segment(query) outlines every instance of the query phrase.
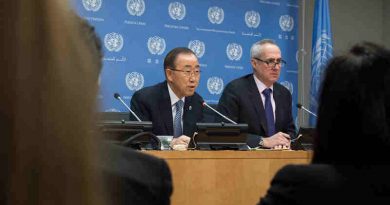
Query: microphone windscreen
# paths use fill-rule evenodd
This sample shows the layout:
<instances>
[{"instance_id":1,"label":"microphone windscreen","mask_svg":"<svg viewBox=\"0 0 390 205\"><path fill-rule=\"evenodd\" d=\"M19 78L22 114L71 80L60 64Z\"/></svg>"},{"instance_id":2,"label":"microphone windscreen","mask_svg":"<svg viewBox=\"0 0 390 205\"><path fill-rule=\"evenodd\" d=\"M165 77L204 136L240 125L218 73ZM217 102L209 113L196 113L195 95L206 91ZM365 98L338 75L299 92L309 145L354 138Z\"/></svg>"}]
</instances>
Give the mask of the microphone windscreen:
<instances>
[{"instance_id":1,"label":"microphone windscreen","mask_svg":"<svg viewBox=\"0 0 390 205\"><path fill-rule=\"evenodd\" d=\"M115 93L114 96L117 100L120 96L118 93Z\"/></svg>"},{"instance_id":2,"label":"microphone windscreen","mask_svg":"<svg viewBox=\"0 0 390 205\"><path fill-rule=\"evenodd\" d=\"M302 108L302 104L298 103L296 105L300 110Z\"/></svg>"}]
</instances>

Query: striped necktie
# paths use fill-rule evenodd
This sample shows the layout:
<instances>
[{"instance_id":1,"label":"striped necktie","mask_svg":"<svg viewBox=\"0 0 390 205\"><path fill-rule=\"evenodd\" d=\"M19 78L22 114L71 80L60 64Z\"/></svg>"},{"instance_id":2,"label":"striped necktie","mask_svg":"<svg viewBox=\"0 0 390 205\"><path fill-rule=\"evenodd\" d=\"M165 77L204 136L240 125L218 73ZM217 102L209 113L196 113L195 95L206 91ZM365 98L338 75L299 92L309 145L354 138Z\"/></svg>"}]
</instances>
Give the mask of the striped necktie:
<instances>
[{"instance_id":1,"label":"striped necktie","mask_svg":"<svg viewBox=\"0 0 390 205\"><path fill-rule=\"evenodd\" d=\"M178 137L182 135L182 126L181 119L183 107L183 102L184 101L180 100L175 103L176 111L176 113L174 119L174 137Z\"/></svg>"}]
</instances>

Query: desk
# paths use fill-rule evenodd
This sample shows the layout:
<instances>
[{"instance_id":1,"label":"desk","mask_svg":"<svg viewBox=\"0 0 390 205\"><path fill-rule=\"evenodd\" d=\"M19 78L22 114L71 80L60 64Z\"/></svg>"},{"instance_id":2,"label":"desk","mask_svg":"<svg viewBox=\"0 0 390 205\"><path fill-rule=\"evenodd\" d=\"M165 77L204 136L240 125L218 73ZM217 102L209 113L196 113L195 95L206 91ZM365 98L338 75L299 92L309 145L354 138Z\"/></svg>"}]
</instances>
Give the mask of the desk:
<instances>
[{"instance_id":1,"label":"desk","mask_svg":"<svg viewBox=\"0 0 390 205\"><path fill-rule=\"evenodd\" d=\"M171 200L173 205L178 205L203 204L207 205L250 204L256 204L261 196L265 194L274 175L281 167L287 164L306 164L310 162L312 156L312 152L302 151L278 151L262 150L260 151L147 151L146 153L165 159L168 163L172 173L174 190Z\"/></svg>"}]
</instances>

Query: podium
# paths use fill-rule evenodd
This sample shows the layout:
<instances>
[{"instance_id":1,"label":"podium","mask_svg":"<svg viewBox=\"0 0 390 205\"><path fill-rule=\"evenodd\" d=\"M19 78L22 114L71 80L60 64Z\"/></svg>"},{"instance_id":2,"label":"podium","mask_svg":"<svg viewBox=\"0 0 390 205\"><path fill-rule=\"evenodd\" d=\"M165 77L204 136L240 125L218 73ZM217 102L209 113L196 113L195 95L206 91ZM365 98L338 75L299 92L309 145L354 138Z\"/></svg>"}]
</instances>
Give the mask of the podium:
<instances>
[{"instance_id":1,"label":"podium","mask_svg":"<svg viewBox=\"0 0 390 205\"><path fill-rule=\"evenodd\" d=\"M172 175L174 190L171 200L172 205L212 204L217 205L255 204L259 201L260 197L264 196L269 187L271 181L276 172L285 165L290 164L307 164L311 161L312 155L312 151L282 151L260 150L258 151L146 151L146 153L165 159L168 162Z\"/></svg>"}]
</instances>

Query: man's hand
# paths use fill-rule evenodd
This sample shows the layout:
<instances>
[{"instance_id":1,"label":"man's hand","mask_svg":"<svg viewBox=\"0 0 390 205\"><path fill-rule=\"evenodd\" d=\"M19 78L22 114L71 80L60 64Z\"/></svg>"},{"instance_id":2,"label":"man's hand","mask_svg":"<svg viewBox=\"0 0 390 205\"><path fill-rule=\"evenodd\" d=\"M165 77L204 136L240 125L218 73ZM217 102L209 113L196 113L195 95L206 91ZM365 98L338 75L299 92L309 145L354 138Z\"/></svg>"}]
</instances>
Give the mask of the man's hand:
<instances>
[{"instance_id":1,"label":"man's hand","mask_svg":"<svg viewBox=\"0 0 390 205\"><path fill-rule=\"evenodd\" d=\"M264 145L263 146L268 148L281 149L289 149L291 144L290 137L288 134L282 132L278 132L272 136L265 138L263 138Z\"/></svg>"},{"instance_id":2,"label":"man's hand","mask_svg":"<svg viewBox=\"0 0 390 205\"><path fill-rule=\"evenodd\" d=\"M173 138L170 144L170 147L174 150L187 150L188 146L190 142L190 137L183 135L179 136L181 137Z\"/></svg>"}]
</instances>

